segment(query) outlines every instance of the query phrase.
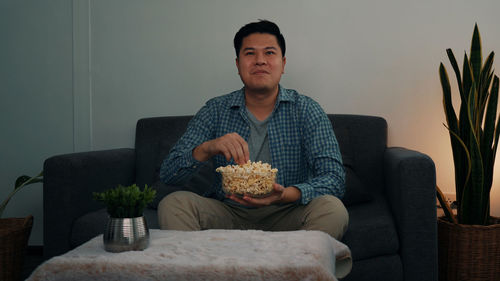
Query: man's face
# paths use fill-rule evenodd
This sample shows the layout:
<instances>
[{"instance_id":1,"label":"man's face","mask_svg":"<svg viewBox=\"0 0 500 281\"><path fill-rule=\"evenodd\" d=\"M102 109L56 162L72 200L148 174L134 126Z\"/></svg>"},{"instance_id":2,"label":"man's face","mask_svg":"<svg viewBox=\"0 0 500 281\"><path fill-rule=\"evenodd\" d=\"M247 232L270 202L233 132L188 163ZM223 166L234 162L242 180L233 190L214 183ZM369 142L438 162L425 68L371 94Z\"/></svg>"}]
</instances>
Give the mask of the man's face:
<instances>
[{"instance_id":1,"label":"man's face","mask_svg":"<svg viewBox=\"0 0 500 281\"><path fill-rule=\"evenodd\" d=\"M255 92L262 92L277 91L278 85L286 63L286 58L282 56L282 53L275 36L267 33L253 33L243 39L241 48L236 63L240 77L244 84L246 89Z\"/></svg>"}]
</instances>

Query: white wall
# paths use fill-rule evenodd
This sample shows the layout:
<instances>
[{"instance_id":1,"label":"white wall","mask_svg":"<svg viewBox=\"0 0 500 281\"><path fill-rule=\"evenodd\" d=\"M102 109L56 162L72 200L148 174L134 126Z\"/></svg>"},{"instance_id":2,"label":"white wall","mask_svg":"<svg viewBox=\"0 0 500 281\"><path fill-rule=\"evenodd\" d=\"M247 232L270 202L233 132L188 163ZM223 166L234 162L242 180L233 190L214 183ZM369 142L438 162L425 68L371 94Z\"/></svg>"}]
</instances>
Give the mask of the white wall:
<instances>
[{"instance_id":1,"label":"white wall","mask_svg":"<svg viewBox=\"0 0 500 281\"><path fill-rule=\"evenodd\" d=\"M260 19L268 19L276 22L281 28L287 42L287 64L282 81L283 86L295 89L318 100L328 113L343 113L377 115L387 118L389 126L389 145L406 147L428 153L436 163L438 184L444 191L453 191L453 169L448 135L443 125L444 118L438 72L439 63L444 61L451 75L445 49L452 48L461 62L463 52L469 48L474 22L478 23L483 39L483 52L500 51L500 38L498 34L500 2L491 0L475 1L399 1L395 0L361 1L294 0L266 1L221 0L207 1L150 1L110 0L102 1L74 0L25 5L15 1L0 4L0 38L9 38L8 46L0 45L0 56L7 64L0 63L2 98L9 92L6 103L2 103L2 132L8 132L10 137L1 141L1 159L15 159L20 163L1 170L0 199L10 188L11 183L20 173L35 173L46 157L58 153L134 146L135 121L141 117L193 114L210 98L242 87L234 64L233 35L243 24ZM38 223L42 220L40 188L31 188L18 195L9 208L9 215L35 214ZM494 183L492 213L500 217L500 183ZM41 228L37 225L32 237L32 244L41 244ZM34 110L24 114L16 113L26 99ZM29 138L17 128L32 126ZM46 36L40 35L39 28L51 29L52 33ZM26 41L30 43L30 48L21 45ZM494 66L500 70L498 58Z\"/></svg>"},{"instance_id":2,"label":"white wall","mask_svg":"<svg viewBox=\"0 0 500 281\"><path fill-rule=\"evenodd\" d=\"M13 188L17 177L24 174L37 175L43 168L43 161L50 156L73 151L73 128L72 63L72 18L71 1L19 1L0 1L0 158L0 201L3 201ZM8 217L34 215L34 224L29 244L38 245L42 244L42 227L43 219L42 196L42 184L35 184L27 187L16 194L7 207L4 216Z\"/></svg>"}]
</instances>

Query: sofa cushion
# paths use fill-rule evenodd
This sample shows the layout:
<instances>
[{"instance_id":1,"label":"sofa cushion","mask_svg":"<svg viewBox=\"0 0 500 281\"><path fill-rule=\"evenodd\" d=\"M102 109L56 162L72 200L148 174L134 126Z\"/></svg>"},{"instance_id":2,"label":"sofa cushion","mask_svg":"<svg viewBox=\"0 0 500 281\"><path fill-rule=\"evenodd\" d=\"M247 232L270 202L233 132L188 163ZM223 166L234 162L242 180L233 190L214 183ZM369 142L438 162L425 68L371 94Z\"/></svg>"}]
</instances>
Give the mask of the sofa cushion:
<instances>
[{"instance_id":1,"label":"sofa cushion","mask_svg":"<svg viewBox=\"0 0 500 281\"><path fill-rule=\"evenodd\" d=\"M344 196L341 201L347 206L352 206L350 205L358 204L371 201L372 199L372 194L368 192L366 187L362 181L355 172L350 166L344 165L344 167L346 174L345 182L346 187L346 191Z\"/></svg>"},{"instance_id":2,"label":"sofa cushion","mask_svg":"<svg viewBox=\"0 0 500 281\"><path fill-rule=\"evenodd\" d=\"M372 200L372 196L363 182L358 176L355 170L355 164L354 149L351 143L350 138L350 129L347 127L337 127L335 130L335 134L340 148L345 171L346 173L345 182L346 180L346 192L342 200L345 205L348 206L365 202Z\"/></svg>"},{"instance_id":3,"label":"sofa cushion","mask_svg":"<svg viewBox=\"0 0 500 281\"><path fill-rule=\"evenodd\" d=\"M150 186L158 180L159 169L162 161L168 153L171 148L184 133L188 123L193 116L170 116L168 117L158 117L141 119L137 122L136 131L135 147L136 151L136 183L141 187L147 184Z\"/></svg>"},{"instance_id":4,"label":"sofa cushion","mask_svg":"<svg viewBox=\"0 0 500 281\"><path fill-rule=\"evenodd\" d=\"M347 208L349 215L349 223L348 228L342 240L351 249L353 260L360 260L383 255L389 255L398 253L399 247L399 239L393 218L391 212L385 199L382 195L375 195L372 201L365 203L353 205Z\"/></svg>"},{"instance_id":5,"label":"sofa cushion","mask_svg":"<svg viewBox=\"0 0 500 281\"><path fill-rule=\"evenodd\" d=\"M337 138L345 165L350 165L359 177L365 184L369 182L369 188L365 190L372 193L382 193L385 184L383 167L384 155L387 145L387 124L385 120L380 117L356 115L337 115L329 114L330 121L332 122L333 128Z\"/></svg>"}]
</instances>

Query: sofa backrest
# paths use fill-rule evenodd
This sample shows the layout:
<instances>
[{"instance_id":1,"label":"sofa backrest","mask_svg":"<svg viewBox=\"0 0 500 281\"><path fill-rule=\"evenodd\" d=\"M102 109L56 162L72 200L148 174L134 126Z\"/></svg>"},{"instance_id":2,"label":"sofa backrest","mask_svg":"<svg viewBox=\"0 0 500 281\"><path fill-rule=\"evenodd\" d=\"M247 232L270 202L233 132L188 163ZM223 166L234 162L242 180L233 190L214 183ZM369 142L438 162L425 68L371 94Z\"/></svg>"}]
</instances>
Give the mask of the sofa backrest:
<instances>
[{"instance_id":1,"label":"sofa backrest","mask_svg":"<svg viewBox=\"0 0 500 281\"><path fill-rule=\"evenodd\" d=\"M329 114L328 116L332 122L334 130L340 146L344 163L355 171L357 175L370 190L374 189L379 190L383 183L383 156L387 143L387 123L383 118L371 116ZM176 142L184 133L188 123L192 116L174 116L170 117L157 117L140 119L137 123L136 134L136 181L139 186L146 184L151 185L159 180L159 170L163 160Z\"/></svg>"},{"instance_id":2,"label":"sofa backrest","mask_svg":"<svg viewBox=\"0 0 500 281\"><path fill-rule=\"evenodd\" d=\"M387 124L386 120L380 117L361 115L347 115L329 114L328 116L332 123L342 154L344 165L352 168L368 190L381 191L384 184L384 178L383 163L384 153L387 147Z\"/></svg>"}]
</instances>

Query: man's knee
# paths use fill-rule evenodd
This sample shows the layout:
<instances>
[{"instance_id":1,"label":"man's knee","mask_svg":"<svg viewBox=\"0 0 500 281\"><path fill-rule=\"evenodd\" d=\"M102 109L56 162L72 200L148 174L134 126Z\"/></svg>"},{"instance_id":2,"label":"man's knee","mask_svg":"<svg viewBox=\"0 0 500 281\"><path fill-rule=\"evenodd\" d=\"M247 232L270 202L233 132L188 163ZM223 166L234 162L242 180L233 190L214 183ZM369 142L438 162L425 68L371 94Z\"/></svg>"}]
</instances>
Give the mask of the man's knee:
<instances>
[{"instance_id":1,"label":"man's knee","mask_svg":"<svg viewBox=\"0 0 500 281\"><path fill-rule=\"evenodd\" d=\"M187 191L177 191L172 193L171 193L163 198L158 205L158 212L161 213L166 210L171 210L181 208L183 208L182 204L183 205L190 201L191 196L192 198L192 193Z\"/></svg>"},{"instance_id":2,"label":"man's knee","mask_svg":"<svg viewBox=\"0 0 500 281\"><path fill-rule=\"evenodd\" d=\"M190 228L196 227L190 222L195 220L193 217L196 212L193 207L193 200L196 194L186 191L176 191L166 196L162 199L158 205L158 221L161 229L193 230L195 230ZM187 222L190 226L189 225L189 229L184 226Z\"/></svg>"},{"instance_id":3,"label":"man's knee","mask_svg":"<svg viewBox=\"0 0 500 281\"><path fill-rule=\"evenodd\" d=\"M308 205L308 217L306 218L308 224L312 225L319 230L325 231L333 237L340 240L347 229L349 220L349 216L347 210L341 200L334 196L328 195L323 195L312 200Z\"/></svg>"}]
</instances>

